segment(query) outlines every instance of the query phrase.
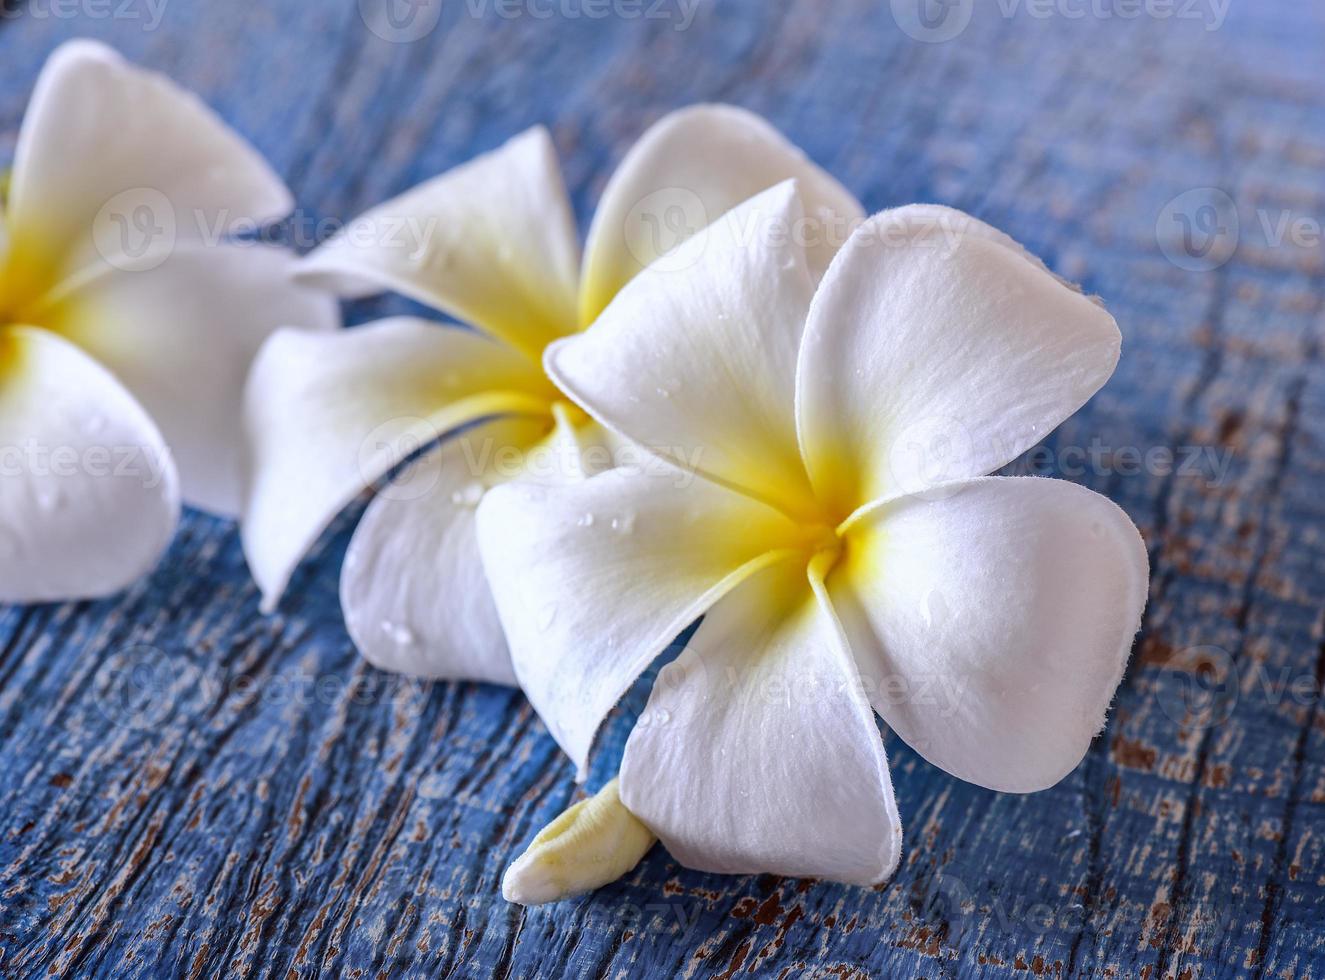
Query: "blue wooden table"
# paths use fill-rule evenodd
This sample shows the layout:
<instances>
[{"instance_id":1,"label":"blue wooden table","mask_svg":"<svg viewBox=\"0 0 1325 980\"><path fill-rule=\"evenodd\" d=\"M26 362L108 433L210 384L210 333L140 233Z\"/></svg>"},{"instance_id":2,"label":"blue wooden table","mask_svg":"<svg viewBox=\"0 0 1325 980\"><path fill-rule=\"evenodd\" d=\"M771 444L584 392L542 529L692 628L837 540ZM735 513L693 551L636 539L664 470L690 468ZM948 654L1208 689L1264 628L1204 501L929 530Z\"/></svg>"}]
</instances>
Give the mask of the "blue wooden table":
<instances>
[{"instance_id":1,"label":"blue wooden table","mask_svg":"<svg viewBox=\"0 0 1325 980\"><path fill-rule=\"evenodd\" d=\"M1146 534L1154 571L1150 609L1108 727L1077 770L1052 791L1002 796L951 779L888 737L907 851L895 881L871 890L771 877L728 878L685 871L657 847L631 876L582 900L527 911L500 900L500 873L537 830L575 798L571 768L519 693L477 685L423 685L374 672L356 656L339 618L337 572L355 513L340 522L297 578L279 616L261 618L233 524L191 514L157 573L114 601L0 609L0 975L245 976L912 976L1325 977L1325 277L1325 8L1291 0L1028 0L916 2L717 0L450 0L394 27L373 16L377 1L9 0L0 21L0 160L9 157L35 72L59 40L92 35L196 88L271 158L306 210L284 233L303 245L320 218L344 219L541 121L551 126L582 223L613 166L638 133L667 109L699 100L733 101L764 113L875 209L916 200L954 204L1005 229L1109 303L1125 335L1123 364L1101 396L1012 469L1069 478L1112 496ZM642 698L638 691L614 720L598 783ZM357 320L399 307L377 300L349 310Z\"/></svg>"}]
</instances>

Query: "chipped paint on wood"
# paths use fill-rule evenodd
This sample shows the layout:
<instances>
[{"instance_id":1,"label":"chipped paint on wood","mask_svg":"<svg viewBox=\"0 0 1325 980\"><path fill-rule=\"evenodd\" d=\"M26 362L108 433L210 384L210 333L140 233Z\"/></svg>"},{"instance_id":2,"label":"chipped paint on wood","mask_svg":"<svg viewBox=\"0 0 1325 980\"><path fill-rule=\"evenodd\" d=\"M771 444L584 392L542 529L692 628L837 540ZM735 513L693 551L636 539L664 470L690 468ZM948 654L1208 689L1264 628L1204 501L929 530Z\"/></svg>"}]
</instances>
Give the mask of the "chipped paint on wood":
<instances>
[{"instance_id":1,"label":"chipped paint on wood","mask_svg":"<svg viewBox=\"0 0 1325 980\"><path fill-rule=\"evenodd\" d=\"M578 902L526 911L500 901L501 871L573 797L572 770L520 695L484 686L419 684L378 674L356 658L340 621L335 586L352 514L297 576L280 616L261 619L232 525L192 514L157 574L114 601L0 610L0 975L385 976L979 977L1325 978L1325 494L1325 252L1266 243L1258 212L1325 220L1325 15L1317 3L1234 3L1220 31L1184 19L998 16L982 3L961 39L936 46L911 43L874 0L726 0L701 6L687 31L668 21L471 17L468 4L447 4L438 32L414 44L386 44L364 30L354 2L235 4L172 0L156 33L128 20L0 17L0 157L10 154L30 81L58 39L92 34L194 86L264 150L314 216L345 219L540 120L550 123L582 224L613 165L647 123L675 105L719 97L764 112L875 209L922 199L954 204L995 223L1107 301L1126 338L1120 372L1103 393L1045 443L1046 472L1090 485L1122 504L1146 534L1155 575L1141 642L1105 732L1076 771L1054 789L1027 797L994 794L947 778L891 736L887 743L908 840L897 879L874 890L765 877L731 878L686 872L657 848L626 878ZM1194 273L1167 262L1155 239L1164 202L1201 185L1225 188L1242 205L1243 240L1227 264ZM1166 447L1199 465L1129 472L1127 448ZM356 305L358 319L406 308L389 300ZM1069 464L1096 444L1107 450L1082 471Z\"/></svg>"}]
</instances>

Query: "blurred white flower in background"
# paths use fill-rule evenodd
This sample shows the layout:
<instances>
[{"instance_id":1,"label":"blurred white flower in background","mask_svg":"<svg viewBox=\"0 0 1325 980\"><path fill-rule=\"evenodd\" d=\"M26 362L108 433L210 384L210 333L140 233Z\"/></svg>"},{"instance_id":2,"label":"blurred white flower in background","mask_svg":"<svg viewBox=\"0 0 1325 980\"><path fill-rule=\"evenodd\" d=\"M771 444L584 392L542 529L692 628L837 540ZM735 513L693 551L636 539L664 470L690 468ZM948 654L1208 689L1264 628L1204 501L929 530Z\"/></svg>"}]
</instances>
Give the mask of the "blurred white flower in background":
<instances>
[{"instance_id":1,"label":"blurred white flower in background","mask_svg":"<svg viewBox=\"0 0 1325 980\"><path fill-rule=\"evenodd\" d=\"M104 596L120 590L151 569L172 537L182 500L213 513L234 516L240 507L243 449L241 406L243 383L255 351L276 326L332 329L339 320L334 303L291 280L292 255L274 247L229 240L233 231L256 229L287 214L294 207L289 192L258 154L201 102L160 75L135 68L103 45L79 40L57 48L40 75L21 129L0 221L0 602L32 602Z\"/></svg>"}]
</instances>

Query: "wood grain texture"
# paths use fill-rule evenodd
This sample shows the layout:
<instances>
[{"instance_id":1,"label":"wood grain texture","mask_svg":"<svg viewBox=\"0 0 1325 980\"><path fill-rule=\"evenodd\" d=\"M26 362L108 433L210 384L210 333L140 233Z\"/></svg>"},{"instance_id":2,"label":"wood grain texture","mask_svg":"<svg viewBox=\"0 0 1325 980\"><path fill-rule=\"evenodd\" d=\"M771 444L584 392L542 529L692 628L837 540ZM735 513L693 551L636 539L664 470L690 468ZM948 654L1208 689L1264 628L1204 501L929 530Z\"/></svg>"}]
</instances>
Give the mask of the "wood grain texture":
<instances>
[{"instance_id":1,"label":"wood grain texture","mask_svg":"<svg viewBox=\"0 0 1325 980\"><path fill-rule=\"evenodd\" d=\"M1106 493L1127 509L1147 537L1155 576L1143 633L1107 728L1078 769L1052 791L1002 796L948 778L890 736L887 743L908 838L897 879L872 891L775 877L730 878L687 872L657 847L631 876L580 901L526 911L500 901L503 867L573 797L572 770L519 693L475 685L423 685L373 672L356 657L340 620L335 581L354 513L342 520L298 576L279 616L261 618L233 525L191 514L158 572L113 601L0 610L0 974L156 976L604 976L1325 978L1325 360L1325 256L1319 241L1275 239L1281 216L1325 222L1325 16L1317 3L1233 2L1226 22L1209 30L1221 4L1178 2L1171 17L1031 15L1025 6L983 4L955 41L920 44L899 30L888 5L867 0L705 1L684 31L677 3L655 7L672 18L589 17L582 3L538 3L513 18L478 0L451 0L435 30L415 43L387 43L365 29L355 2L169 0L152 31L147 3L113 1L139 17L102 17L93 3L70 19L47 1L9 4L0 23L0 159L9 156L33 77L54 44L73 35L97 36L198 90L269 156L313 218L345 218L540 121L551 126L582 223L613 166L645 125L670 108L698 100L730 100L764 113L875 209L922 199L958 206L1001 226L1108 302L1126 335L1122 366L1103 394L1012 470L1064 476ZM1231 194L1242 222L1235 255L1219 268L1193 272L1165 258L1176 195L1205 186ZM1174 450L1182 467L1132 466L1131 448ZM606 778L638 690L613 726L596 778ZM359 318L399 307L386 301L355 307Z\"/></svg>"}]
</instances>

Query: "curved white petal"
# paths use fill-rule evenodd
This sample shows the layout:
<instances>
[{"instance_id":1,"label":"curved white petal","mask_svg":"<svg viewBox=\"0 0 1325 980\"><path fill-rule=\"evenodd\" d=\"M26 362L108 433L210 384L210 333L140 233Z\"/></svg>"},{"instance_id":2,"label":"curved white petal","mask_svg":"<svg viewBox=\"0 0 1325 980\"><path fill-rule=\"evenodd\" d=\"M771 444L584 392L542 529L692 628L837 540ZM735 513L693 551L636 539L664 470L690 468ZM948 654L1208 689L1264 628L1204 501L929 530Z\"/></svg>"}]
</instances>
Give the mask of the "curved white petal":
<instances>
[{"instance_id":1,"label":"curved white petal","mask_svg":"<svg viewBox=\"0 0 1325 980\"><path fill-rule=\"evenodd\" d=\"M1023 793L1051 786L1072 770L1104 723L1106 711L1123 673L1147 596L1148 562L1142 538L1124 512L1105 497L1064 481L1030 478L983 478L954 485L939 499L905 498L861 518L848 533L847 562L829 578L829 588L878 712L897 733L930 762L963 779L993 789Z\"/></svg>"},{"instance_id":2,"label":"curved white petal","mask_svg":"<svg viewBox=\"0 0 1325 980\"><path fill-rule=\"evenodd\" d=\"M516 677L479 554L475 522L477 508L488 488L515 476L505 466L518 467L526 453L547 433L546 420L516 418L499 420L467 431L410 465L401 476L382 489L366 511L353 536L341 573L341 600L349 632L364 657L380 669L436 679L485 681L515 686Z\"/></svg>"},{"instance_id":3,"label":"curved white petal","mask_svg":"<svg viewBox=\"0 0 1325 980\"><path fill-rule=\"evenodd\" d=\"M777 512L747 498L659 463L652 472L622 467L580 482L557 485L513 483L491 489L478 509L479 546L522 688L583 776L592 739L602 719L648 664L714 601L741 578L772 543L795 536L796 529Z\"/></svg>"},{"instance_id":4,"label":"curved white petal","mask_svg":"<svg viewBox=\"0 0 1325 980\"><path fill-rule=\"evenodd\" d=\"M797 221L802 209L793 183L789 181L753 197L683 244L664 262L650 267L628 283L591 329L550 346L544 361L552 378L594 417L670 461L798 513L810 506L808 480L797 448L793 405L797 356L813 286L802 249L778 230Z\"/></svg>"},{"instance_id":5,"label":"curved white petal","mask_svg":"<svg viewBox=\"0 0 1325 980\"><path fill-rule=\"evenodd\" d=\"M393 290L481 328L536 358L547 343L576 329L578 239L551 137L543 127L534 127L498 148L423 184L357 218L303 262L303 275L350 296L385 290Z\"/></svg>"},{"instance_id":6,"label":"curved white petal","mask_svg":"<svg viewBox=\"0 0 1325 980\"><path fill-rule=\"evenodd\" d=\"M832 610L810 589L803 559L780 563L749 578L712 608L681 658L661 672L645 712L628 740L620 776L621 798L684 866L722 873L772 873L870 885L883 881L896 869L901 854L901 829L882 741Z\"/></svg>"},{"instance_id":7,"label":"curved white petal","mask_svg":"<svg viewBox=\"0 0 1325 980\"><path fill-rule=\"evenodd\" d=\"M810 269L817 281L854 226L864 219L863 209L850 193L761 117L729 104L694 105L668 114L647 130L623 160L604 191L588 236L581 302L581 322L590 324L625 284L650 262L754 195L790 178L797 179L808 219L798 227L807 249Z\"/></svg>"},{"instance_id":8,"label":"curved white petal","mask_svg":"<svg viewBox=\"0 0 1325 980\"><path fill-rule=\"evenodd\" d=\"M173 536L180 508L177 476L168 451L152 420L112 375L73 345L45 331L26 327L0 327L0 602L33 602L102 597L123 589L152 569Z\"/></svg>"},{"instance_id":9,"label":"curved white petal","mask_svg":"<svg viewBox=\"0 0 1325 980\"><path fill-rule=\"evenodd\" d=\"M395 318L348 330L323 334L281 329L270 338L256 357L245 393L245 421L249 445L248 483L241 529L245 553L268 612L276 606L294 568L337 513L395 465L458 425L489 415L528 414L547 417L552 391L543 375L519 353L473 332L410 318Z\"/></svg>"},{"instance_id":10,"label":"curved white petal","mask_svg":"<svg viewBox=\"0 0 1325 980\"><path fill-rule=\"evenodd\" d=\"M225 517L239 513L243 496L243 455L242 394L250 365L265 338L281 326L328 332L340 322L334 298L296 283L290 278L295 260L290 252L261 244L193 245L176 248L159 266L139 272L108 268L42 309L40 322L78 344L117 375L160 425L178 465L186 502Z\"/></svg>"},{"instance_id":11,"label":"curved white petal","mask_svg":"<svg viewBox=\"0 0 1325 980\"><path fill-rule=\"evenodd\" d=\"M817 492L843 517L858 505L883 497L920 492L940 483L985 474L1015 458L1084 404L1109 378L1119 357L1120 335L1114 320L1101 306L1064 285L983 224L932 226L922 208L878 214L860 228L835 260L814 298L798 369L797 414L803 450Z\"/></svg>"},{"instance_id":12,"label":"curved white petal","mask_svg":"<svg viewBox=\"0 0 1325 980\"><path fill-rule=\"evenodd\" d=\"M221 235L266 224L288 214L294 205L288 190L260 155L199 99L159 74L134 67L102 44L76 40L58 48L43 69L24 120L16 149L9 203L10 228L28 275L43 279L54 271L73 273L99 258L137 260L140 249Z\"/></svg>"}]
</instances>

